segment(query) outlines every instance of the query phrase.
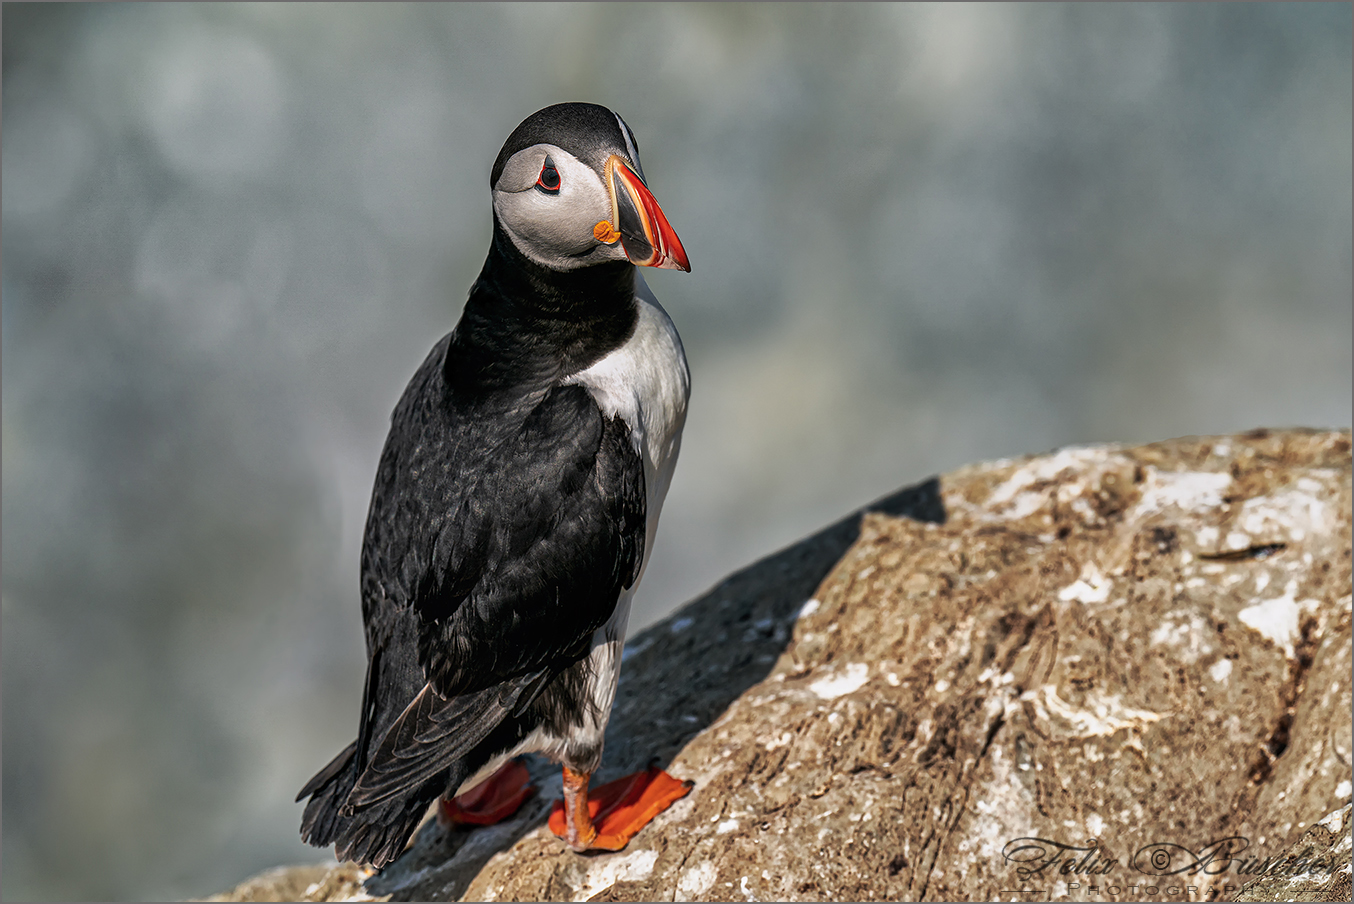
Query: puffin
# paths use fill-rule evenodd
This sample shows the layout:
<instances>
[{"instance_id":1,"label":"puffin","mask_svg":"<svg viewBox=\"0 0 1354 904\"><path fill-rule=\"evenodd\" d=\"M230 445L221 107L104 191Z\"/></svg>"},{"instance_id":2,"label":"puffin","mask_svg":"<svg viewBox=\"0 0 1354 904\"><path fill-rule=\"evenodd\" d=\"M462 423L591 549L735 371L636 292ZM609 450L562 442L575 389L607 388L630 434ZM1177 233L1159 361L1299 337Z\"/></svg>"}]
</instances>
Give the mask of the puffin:
<instances>
[{"instance_id":1,"label":"puffin","mask_svg":"<svg viewBox=\"0 0 1354 904\"><path fill-rule=\"evenodd\" d=\"M382 867L400 855L435 801L442 822L488 824L509 817L533 791L519 755L538 752L563 766L563 801L556 801L548 825L575 852L621 850L638 831L692 787L655 767L590 791L617 686L631 602L645 569L680 446L691 384L679 333L636 268L691 270L685 249L647 185L634 133L622 117L602 105L564 102L527 116L508 136L490 170L493 230L489 253L453 330L434 345L397 402L377 468L360 557L360 589L368 661L356 738L301 789L303 840L320 848L333 844L338 858Z\"/></svg>"}]
</instances>

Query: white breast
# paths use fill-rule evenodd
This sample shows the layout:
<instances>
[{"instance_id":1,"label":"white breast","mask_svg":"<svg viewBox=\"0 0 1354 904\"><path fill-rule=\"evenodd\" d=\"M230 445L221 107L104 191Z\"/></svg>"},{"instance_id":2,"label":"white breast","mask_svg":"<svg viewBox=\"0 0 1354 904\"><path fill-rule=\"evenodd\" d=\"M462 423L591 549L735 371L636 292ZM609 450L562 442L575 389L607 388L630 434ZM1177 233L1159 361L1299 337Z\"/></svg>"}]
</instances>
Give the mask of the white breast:
<instances>
[{"instance_id":1,"label":"white breast","mask_svg":"<svg viewBox=\"0 0 1354 904\"><path fill-rule=\"evenodd\" d=\"M671 320L637 273L636 299L640 311L635 331L625 345L565 381L585 386L606 416L620 416L632 430L632 438L644 462L647 521L644 557L646 565L653 543L659 513L669 485L679 449L690 385L689 373L681 341Z\"/></svg>"}]
</instances>

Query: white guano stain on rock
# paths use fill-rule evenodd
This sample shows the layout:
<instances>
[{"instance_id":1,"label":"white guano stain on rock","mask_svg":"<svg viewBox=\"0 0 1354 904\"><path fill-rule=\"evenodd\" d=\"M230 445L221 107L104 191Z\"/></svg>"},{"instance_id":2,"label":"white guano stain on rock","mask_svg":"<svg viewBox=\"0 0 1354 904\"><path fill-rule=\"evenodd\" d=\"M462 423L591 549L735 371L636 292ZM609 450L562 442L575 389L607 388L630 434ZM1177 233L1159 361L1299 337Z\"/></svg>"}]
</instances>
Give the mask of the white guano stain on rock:
<instances>
[{"instance_id":1,"label":"white guano stain on rock","mask_svg":"<svg viewBox=\"0 0 1354 904\"><path fill-rule=\"evenodd\" d=\"M1220 659L1209 668L1209 672L1210 676L1215 682L1222 683L1226 682L1232 671L1232 662L1227 659Z\"/></svg>"},{"instance_id":2,"label":"white guano stain on rock","mask_svg":"<svg viewBox=\"0 0 1354 904\"><path fill-rule=\"evenodd\" d=\"M1115 456L1110 447L1088 446L1063 449L1052 455L1036 459L1015 471L1009 478L990 493L982 507L974 513L985 520L1019 520L1037 512L1048 500L1050 492L1026 489L1042 483L1046 484L1059 478L1067 472L1078 473L1088 471L1095 465L1103 466ZM1086 477L1080 477L1052 489L1060 501L1068 503L1085 516L1094 516L1089 507L1077 506L1086 487Z\"/></svg>"},{"instance_id":3,"label":"white guano stain on rock","mask_svg":"<svg viewBox=\"0 0 1354 904\"><path fill-rule=\"evenodd\" d=\"M658 850L640 850L621 856L599 857L594 860L583 881L574 891L572 901L586 901L621 881L643 881L651 876L658 857Z\"/></svg>"},{"instance_id":4,"label":"white guano stain on rock","mask_svg":"<svg viewBox=\"0 0 1354 904\"><path fill-rule=\"evenodd\" d=\"M1103 460L1107 453L1106 447L1088 446L1064 448L1051 456L1036 459L1018 470L1003 484L995 489L986 501L989 506L997 506L1010 500L1024 488L1040 481L1051 481L1069 470L1081 470L1087 465Z\"/></svg>"},{"instance_id":5,"label":"white guano stain on rock","mask_svg":"<svg viewBox=\"0 0 1354 904\"><path fill-rule=\"evenodd\" d=\"M1039 715L1046 721L1053 722L1054 718L1066 723L1072 736L1083 737L1110 736L1121 730L1139 731L1163 718L1159 713L1124 706L1120 697L1099 694L1093 691L1086 694L1087 709L1076 709L1058 696L1056 685L1046 684L1021 695L1020 699L1033 702Z\"/></svg>"},{"instance_id":6,"label":"white guano stain on rock","mask_svg":"<svg viewBox=\"0 0 1354 904\"><path fill-rule=\"evenodd\" d=\"M867 682L869 670L865 663L850 663L839 673L816 680L808 686L809 690L821 699L832 700L857 690Z\"/></svg>"},{"instance_id":7,"label":"white guano stain on rock","mask_svg":"<svg viewBox=\"0 0 1354 904\"><path fill-rule=\"evenodd\" d=\"M1093 563L1088 563L1083 567L1080 578L1061 590L1057 597L1063 601L1078 601L1089 604L1102 603L1108 599L1114 583L1104 576Z\"/></svg>"},{"instance_id":8,"label":"white guano stain on rock","mask_svg":"<svg viewBox=\"0 0 1354 904\"><path fill-rule=\"evenodd\" d=\"M1178 472L1162 472L1148 465L1145 469L1146 477L1135 515L1139 517L1171 506L1186 511L1197 511L1221 506L1223 493L1233 481L1228 473L1190 471Z\"/></svg>"},{"instance_id":9,"label":"white guano stain on rock","mask_svg":"<svg viewBox=\"0 0 1354 904\"><path fill-rule=\"evenodd\" d=\"M1017 778L1018 774L1010 756L1002 756L1000 747L993 745L990 762L994 779L984 788L985 795L975 803L972 830L958 841L957 850L962 854L973 855L984 860L1002 860L1001 849L1011 837L1027 837L1037 835L1039 831L1033 822L1020 818L1032 808L1033 799L1028 786Z\"/></svg>"},{"instance_id":10,"label":"white guano stain on rock","mask_svg":"<svg viewBox=\"0 0 1354 904\"><path fill-rule=\"evenodd\" d=\"M1178 657L1184 662L1193 664L1203 655L1213 652L1213 647L1207 640L1210 634L1210 624L1196 612L1185 612L1175 611L1166 616L1149 637L1152 645L1171 644L1179 647Z\"/></svg>"},{"instance_id":11,"label":"white guano stain on rock","mask_svg":"<svg viewBox=\"0 0 1354 904\"><path fill-rule=\"evenodd\" d=\"M1332 523L1328 505L1320 496L1330 494L1334 489L1308 477L1297 480L1297 489L1249 499L1241 504L1240 528L1265 542L1295 542L1303 540L1309 533L1327 531Z\"/></svg>"},{"instance_id":12,"label":"white guano stain on rock","mask_svg":"<svg viewBox=\"0 0 1354 904\"><path fill-rule=\"evenodd\" d=\"M706 861L683 872L678 879L676 887L677 895L674 900L696 900L705 894L713 885L716 879L716 870L713 863Z\"/></svg>"},{"instance_id":13,"label":"white guano stain on rock","mask_svg":"<svg viewBox=\"0 0 1354 904\"><path fill-rule=\"evenodd\" d=\"M1311 599L1297 600L1297 581L1289 581L1283 596L1255 604L1240 611L1237 616L1243 624L1262 635L1284 651L1287 657L1292 658L1295 653L1295 642L1299 635L1301 614L1305 610L1316 609L1320 602Z\"/></svg>"}]
</instances>

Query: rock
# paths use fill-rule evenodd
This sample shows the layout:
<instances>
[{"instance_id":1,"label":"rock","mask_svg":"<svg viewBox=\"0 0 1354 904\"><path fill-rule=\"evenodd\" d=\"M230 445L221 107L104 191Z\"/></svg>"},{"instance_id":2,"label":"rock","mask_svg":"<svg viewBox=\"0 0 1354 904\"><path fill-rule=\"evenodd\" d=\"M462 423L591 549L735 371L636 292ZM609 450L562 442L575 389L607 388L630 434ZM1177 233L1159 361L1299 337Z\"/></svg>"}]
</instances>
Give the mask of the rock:
<instances>
[{"instance_id":1,"label":"rock","mask_svg":"<svg viewBox=\"0 0 1354 904\"><path fill-rule=\"evenodd\" d=\"M375 900L363 890L363 882L371 876L372 871L356 864L331 862L321 864L276 868L265 872L237 886L227 893L202 899L206 901L351 901Z\"/></svg>"},{"instance_id":2,"label":"rock","mask_svg":"<svg viewBox=\"0 0 1354 904\"><path fill-rule=\"evenodd\" d=\"M404 899L734 900L868 899L1232 898L1264 857L1285 848L1350 791L1350 438L1348 432L1260 431L1240 437L1178 440L1136 448L1096 447L973 466L898 494L736 574L629 645L600 781L641 767L653 755L696 788L616 855L568 855L541 824L559 781L556 768L532 764L545 792L508 823L485 830L442 833L430 822L404 857L366 884L366 893Z\"/></svg>"},{"instance_id":3,"label":"rock","mask_svg":"<svg viewBox=\"0 0 1354 904\"><path fill-rule=\"evenodd\" d=\"M1351 806L1347 804L1310 827L1295 846L1282 854L1266 873L1248 882L1233 901L1305 901L1346 902L1351 900L1351 856L1354 851L1351 841Z\"/></svg>"}]
</instances>

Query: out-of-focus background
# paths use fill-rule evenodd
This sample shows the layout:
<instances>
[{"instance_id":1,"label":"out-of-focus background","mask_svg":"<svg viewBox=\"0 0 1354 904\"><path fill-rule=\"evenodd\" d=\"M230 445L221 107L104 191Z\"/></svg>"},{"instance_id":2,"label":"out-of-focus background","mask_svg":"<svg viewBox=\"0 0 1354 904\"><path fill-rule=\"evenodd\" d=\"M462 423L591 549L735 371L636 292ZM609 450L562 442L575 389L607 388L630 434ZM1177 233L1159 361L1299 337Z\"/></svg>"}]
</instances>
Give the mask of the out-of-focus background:
<instances>
[{"instance_id":1,"label":"out-of-focus background","mask_svg":"<svg viewBox=\"0 0 1354 904\"><path fill-rule=\"evenodd\" d=\"M169 898L213 892L273 864L329 857L299 843L297 789L354 735L364 662L356 578L361 526L390 408L430 346L453 325L490 238L488 171L502 140L523 117L552 102L589 99L621 111L638 135L650 184L689 251L693 273L646 273L683 335L695 382L683 451L633 625L642 628L738 567L893 489L971 461L1103 440L1134 442L1271 425L1348 426L1351 407L1351 10L1349 5L894 6L890 5L6 5L3 20L3 888L5 899Z\"/></svg>"}]
</instances>

